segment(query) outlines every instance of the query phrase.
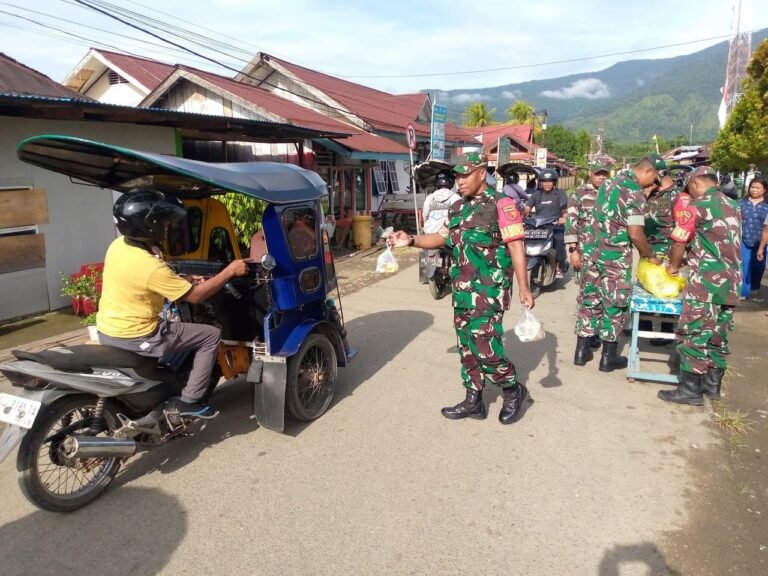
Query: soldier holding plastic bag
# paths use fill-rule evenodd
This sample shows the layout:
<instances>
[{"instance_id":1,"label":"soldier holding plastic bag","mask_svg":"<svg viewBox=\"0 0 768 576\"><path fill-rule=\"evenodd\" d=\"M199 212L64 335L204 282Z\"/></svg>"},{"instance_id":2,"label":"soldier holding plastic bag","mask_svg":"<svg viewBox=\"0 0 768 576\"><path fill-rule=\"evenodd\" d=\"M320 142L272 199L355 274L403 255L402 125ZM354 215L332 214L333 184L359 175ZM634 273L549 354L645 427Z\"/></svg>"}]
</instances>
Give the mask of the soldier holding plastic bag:
<instances>
[{"instance_id":1,"label":"soldier holding plastic bag","mask_svg":"<svg viewBox=\"0 0 768 576\"><path fill-rule=\"evenodd\" d=\"M690 175L686 188L692 199L688 205L676 211L676 226L672 234L673 244L669 256L668 273L676 276L686 255L690 272L689 280L683 294L683 306L678 325L678 349L681 360L680 385L674 390L659 391L658 396L664 401L702 406L705 394L714 399L719 399L722 379L727 366L726 358L730 351L728 345L728 332L732 326L733 308L738 302L741 283L740 253L741 249L741 215L738 204L718 190L716 173L710 167L700 166Z\"/></svg>"},{"instance_id":2,"label":"soldier holding plastic bag","mask_svg":"<svg viewBox=\"0 0 768 576\"><path fill-rule=\"evenodd\" d=\"M441 413L448 419L474 418L483 420L488 414L481 395L487 379L502 388L503 403L499 416L501 424L510 424L519 418L527 390L518 380L513 363L504 356L502 319L504 311L509 308L511 284L509 270L513 268L519 284L520 302L529 309L534 308L534 300L529 289L524 248L524 231L521 213L513 199L497 192L486 184L487 158L477 152L461 155L458 165L454 169L462 201L450 209L446 225L439 233L410 236L402 231L395 232L388 240L392 247L414 246L425 249L434 249L444 245L452 248L454 265L451 271L453 289L454 321L462 367L461 375L466 391L465 399L457 405L443 408Z\"/></svg>"}]
</instances>

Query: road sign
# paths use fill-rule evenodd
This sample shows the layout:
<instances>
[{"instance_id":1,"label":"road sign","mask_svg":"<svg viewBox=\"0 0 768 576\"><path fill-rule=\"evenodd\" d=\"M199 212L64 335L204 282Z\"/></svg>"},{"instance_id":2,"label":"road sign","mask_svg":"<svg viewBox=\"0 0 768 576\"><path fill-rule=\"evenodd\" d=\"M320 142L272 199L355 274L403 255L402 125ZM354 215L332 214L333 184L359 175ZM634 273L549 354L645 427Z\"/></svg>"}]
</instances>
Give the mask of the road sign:
<instances>
[{"instance_id":1,"label":"road sign","mask_svg":"<svg viewBox=\"0 0 768 576\"><path fill-rule=\"evenodd\" d=\"M408 146L410 150L416 150L416 136L415 129L413 125L409 124L406 130L406 134Z\"/></svg>"},{"instance_id":2,"label":"road sign","mask_svg":"<svg viewBox=\"0 0 768 576\"><path fill-rule=\"evenodd\" d=\"M432 112L431 148L431 160L445 161L445 125L447 118L447 108L439 105L434 105Z\"/></svg>"}]
</instances>

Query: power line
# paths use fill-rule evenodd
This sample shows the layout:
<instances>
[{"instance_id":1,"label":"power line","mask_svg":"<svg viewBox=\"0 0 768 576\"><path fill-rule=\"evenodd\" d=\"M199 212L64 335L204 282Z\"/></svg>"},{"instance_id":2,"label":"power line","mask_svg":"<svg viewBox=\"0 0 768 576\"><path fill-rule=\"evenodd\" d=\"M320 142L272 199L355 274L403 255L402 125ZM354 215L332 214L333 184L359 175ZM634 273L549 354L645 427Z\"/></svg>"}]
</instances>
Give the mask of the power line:
<instances>
[{"instance_id":1,"label":"power line","mask_svg":"<svg viewBox=\"0 0 768 576\"><path fill-rule=\"evenodd\" d=\"M524 69L571 63L646 52L675 47L683 46L715 40L720 40L730 38L731 34L728 34L682 42L640 49L616 52L599 55L530 64L475 70L432 73L406 74L400 75L339 75L343 78L367 78L376 79L399 78L412 78L465 75Z\"/></svg>"}]
</instances>

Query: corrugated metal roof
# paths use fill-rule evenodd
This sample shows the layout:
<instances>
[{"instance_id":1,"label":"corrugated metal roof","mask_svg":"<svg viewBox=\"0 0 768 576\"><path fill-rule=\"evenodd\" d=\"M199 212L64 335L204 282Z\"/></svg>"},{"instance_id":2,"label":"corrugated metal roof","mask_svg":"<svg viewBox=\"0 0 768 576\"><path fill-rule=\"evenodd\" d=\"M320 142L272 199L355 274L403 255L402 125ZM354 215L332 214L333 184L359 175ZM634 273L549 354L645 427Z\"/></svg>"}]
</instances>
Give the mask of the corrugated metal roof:
<instances>
[{"instance_id":1,"label":"corrugated metal roof","mask_svg":"<svg viewBox=\"0 0 768 576\"><path fill-rule=\"evenodd\" d=\"M92 49L112 64L122 72L134 79L150 91L154 90L160 84L174 71L175 66L148 59L99 49Z\"/></svg>"},{"instance_id":2,"label":"corrugated metal roof","mask_svg":"<svg viewBox=\"0 0 768 576\"><path fill-rule=\"evenodd\" d=\"M47 76L35 70L24 65L3 53L0 53L0 92L10 93L20 95L30 95L66 98L79 97L78 93L56 82Z\"/></svg>"}]
</instances>

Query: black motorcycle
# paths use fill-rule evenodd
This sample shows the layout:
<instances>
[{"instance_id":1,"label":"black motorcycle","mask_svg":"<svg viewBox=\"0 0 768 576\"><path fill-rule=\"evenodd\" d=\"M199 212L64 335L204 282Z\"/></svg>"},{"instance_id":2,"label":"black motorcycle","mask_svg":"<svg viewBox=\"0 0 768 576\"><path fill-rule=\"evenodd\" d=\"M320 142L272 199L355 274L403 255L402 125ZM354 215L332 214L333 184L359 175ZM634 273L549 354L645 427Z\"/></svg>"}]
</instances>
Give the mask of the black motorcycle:
<instances>
[{"instance_id":1,"label":"black motorcycle","mask_svg":"<svg viewBox=\"0 0 768 576\"><path fill-rule=\"evenodd\" d=\"M434 299L438 300L443 298L451 292L451 286L450 271L452 264L452 254L450 249L445 246L439 249L426 251L424 262L424 267L431 294Z\"/></svg>"},{"instance_id":2,"label":"black motorcycle","mask_svg":"<svg viewBox=\"0 0 768 576\"><path fill-rule=\"evenodd\" d=\"M527 258L527 268L529 272L529 284L533 297L537 298L543 289L553 285L556 279L557 261L556 252L554 248L554 236L558 218L554 217L544 218L529 217L524 219L525 233L525 251Z\"/></svg>"}]
</instances>

